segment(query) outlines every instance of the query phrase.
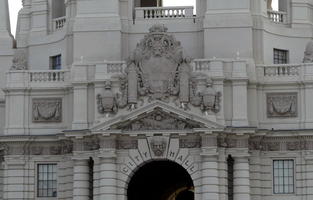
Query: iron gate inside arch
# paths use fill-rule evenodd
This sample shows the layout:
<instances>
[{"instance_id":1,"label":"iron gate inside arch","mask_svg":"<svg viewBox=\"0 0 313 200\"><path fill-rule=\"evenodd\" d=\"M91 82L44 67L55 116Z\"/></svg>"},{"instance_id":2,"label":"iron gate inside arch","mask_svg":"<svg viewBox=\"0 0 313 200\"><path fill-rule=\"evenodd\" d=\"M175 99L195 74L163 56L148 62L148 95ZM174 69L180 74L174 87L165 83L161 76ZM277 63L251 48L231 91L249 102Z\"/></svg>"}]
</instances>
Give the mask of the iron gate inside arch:
<instances>
[{"instance_id":1,"label":"iron gate inside arch","mask_svg":"<svg viewBox=\"0 0 313 200\"><path fill-rule=\"evenodd\" d=\"M135 172L130 181L128 185L127 196L129 200L189 200L194 200L194 187L193 182L189 174L183 167L176 163L169 161L153 161L144 165Z\"/></svg>"}]
</instances>

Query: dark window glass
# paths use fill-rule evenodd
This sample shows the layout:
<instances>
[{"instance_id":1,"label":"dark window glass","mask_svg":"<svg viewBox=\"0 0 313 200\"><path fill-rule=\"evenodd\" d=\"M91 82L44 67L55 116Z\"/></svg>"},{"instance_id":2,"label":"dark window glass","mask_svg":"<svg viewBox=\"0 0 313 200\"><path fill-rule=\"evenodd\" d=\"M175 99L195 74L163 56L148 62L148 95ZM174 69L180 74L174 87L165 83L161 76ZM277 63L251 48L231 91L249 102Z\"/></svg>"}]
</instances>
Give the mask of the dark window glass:
<instances>
[{"instance_id":1,"label":"dark window glass","mask_svg":"<svg viewBox=\"0 0 313 200\"><path fill-rule=\"evenodd\" d=\"M55 164L38 164L37 173L37 196L40 197L57 197L57 165Z\"/></svg>"},{"instance_id":2,"label":"dark window glass","mask_svg":"<svg viewBox=\"0 0 313 200\"><path fill-rule=\"evenodd\" d=\"M274 160L273 163L273 185L274 193L277 194L287 194L294 193L294 161L292 160Z\"/></svg>"},{"instance_id":3,"label":"dark window glass","mask_svg":"<svg viewBox=\"0 0 313 200\"><path fill-rule=\"evenodd\" d=\"M58 55L50 57L50 58L51 67L49 67L53 70L60 70L62 68L61 65L61 55Z\"/></svg>"},{"instance_id":4,"label":"dark window glass","mask_svg":"<svg viewBox=\"0 0 313 200\"><path fill-rule=\"evenodd\" d=\"M234 158L233 160L232 156L228 156L227 163L228 168L227 169L228 177L227 175L228 181L228 200L233 200L234 198Z\"/></svg>"},{"instance_id":5,"label":"dark window glass","mask_svg":"<svg viewBox=\"0 0 313 200\"><path fill-rule=\"evenodd\" d=\"M274 64L287 64L288 62L288 51L286 50L274 49L274 53L273 57L274 61Z\"/></svg>"},{"instance_id":6,"label":"dark window glass","mask_svg":"<svg viewBox=\"0 0 313 200\"><path fill-rule=\"evenodd\" d=\"M93 200L93 191L94 185L93 186L94 175L93 177L94 171L94 161L91 157L89 160L89 200Z\"/></svg>"}]
</instances>

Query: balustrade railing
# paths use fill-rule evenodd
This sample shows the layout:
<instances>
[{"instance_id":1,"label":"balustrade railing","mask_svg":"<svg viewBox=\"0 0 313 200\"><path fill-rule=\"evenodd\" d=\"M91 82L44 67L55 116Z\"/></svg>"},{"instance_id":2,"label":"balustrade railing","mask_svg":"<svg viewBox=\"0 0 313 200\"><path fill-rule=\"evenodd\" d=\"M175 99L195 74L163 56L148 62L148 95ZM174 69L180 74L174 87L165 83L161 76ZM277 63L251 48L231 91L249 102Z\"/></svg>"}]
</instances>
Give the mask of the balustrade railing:
<instances>
[{"instance_id":1,"label":"balustrade railing","mask_svg":"<svg viewBox=\"0 0 313 200\"><path fill-rule=\"evenodd\" d=\"M62 17L53 19L53 27L54 31L61 29L65 26L66 20L66 16L64 16Z\"/></svg>"},{"instance_id":2,"label":"balustrade railing","mask_svg":"<svg viewBox=\"0 0 313 200\"><path fill-rule=\"evenodd\" d=\"M123 73L126 67L126 63L123 61L108 61L106 62L107 68L107 72L108 74L117 73Z\"/></svg>"},{"instance_id":3,"label":"balustrade railing","mask_svg":"<svg viewBox=\"0 0 313 200\"><path fill-rule=\"evenodd\" d=\"M265 77L290 77L299 76L300 74L301 64L292 65L290 64L283 64L279 65L280 64L276 65L258 66L258 68L260 68L263 73L262 75Z\"/></svg>"},{"instance_id":4,"label":"balustrade railing","mask_svg":"<svg viewBox=\"0 0 313 200\"><path fill-rule=\"evenodd\" d=\"M287 13L285 12L280 11L268 10L268 16L270 20L271 21L277 23L287 23Z\"/></svg>"},{"instance_id":5,"label":"balustrade railing","mask_svg":"<svg viewBox=\"0 0 313 200\"><path fill-rule=\"evenodd\" d=\"M193 6L187 6L183 7L141 7L135 8L136 18L141 19L153 19L172 18L192 18L193 16Z\"/></svg>"},{"instance_id":6,"label":"balustrade railing","mask_svg":"<svg viewBox=\"0 0 313 200\"><path fill-rule=\"evenodd\" d=\"M203 71L209 71L210 69L210 64L211 60L207 59L196 59L191 62L192 70L195 72L200 71L198 72Z\"/></svg>"},{"instance_id":7,"label":"balustrade railing","mask_svg":"<svg viewBox=\"0 0 313 200\"><path fill-rule=\"evenodd\" d=\"M29 74L29 81L35 83L43 83L47 82L51 83L58 82L63 82L68 81L67 78L68 78L67 76L69 72L70 71L62 70L48 70L46 71L30 71Z\"/></svg>"}]
</instances>

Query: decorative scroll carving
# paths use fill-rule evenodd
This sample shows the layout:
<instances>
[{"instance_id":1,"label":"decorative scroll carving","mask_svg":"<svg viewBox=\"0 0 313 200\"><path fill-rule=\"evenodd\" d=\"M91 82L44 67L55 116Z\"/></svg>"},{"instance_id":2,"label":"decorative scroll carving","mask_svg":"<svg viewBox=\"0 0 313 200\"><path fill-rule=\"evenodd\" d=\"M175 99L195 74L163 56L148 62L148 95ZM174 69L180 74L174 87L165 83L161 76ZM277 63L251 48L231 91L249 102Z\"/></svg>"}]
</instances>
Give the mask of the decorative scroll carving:
<instances>
[{"instance_id":1,"label":"decorative scroll carving","mask_svg":"<svg viewBox=\"0 0 313 200\"><path fill-rule=\"evenodd\" d=\"M12 61L13 63L10 70L27 70L27 66L26 51L22 49L17 49L19 50L16 50Z\"/></svg>"},{"instance_id":2,"label":"decorative scroll carving","mask_svg":"<svg viewBox=\"0 0 313 200\"><path fill-rule=\"evenodd\" d=\"M152 151L154 152L154 155L159 157L163 156L167 146L167 140L161 137L160 138L156 137L152 139L150 143Z\"/></svg>"},{"instance_id":3,"label":"decorative scroll carving","mask_svg":"<svg viewBox=\"0 0 313 200\"><path fill-rule=\"evenodd\" d=\"M306 46L306 47L304 54L303 63L312 63L313 61L313 42L312 40L308 42Z\"/></svg>"},{"instance_id":4,"label":"decorative scroll carving","mask_svg":"<svg viewBox=\"0 0 313 200\"><path fill-rule=\"evenodd\" d=\"M32 118L34 123L35 122L61 122L62 120L62 99L60 98L44 98L42 99L33 99L32 104L33 114Z\"/></svg>"},{"instance_id":5,"label":"decorative scroll carving","mask_svg":"<svg viewBox=\"0 0 313 200\"><path fill-rule=\"evenodd\" d=\"M269 118L280 117L296 117L297 115L297 93L274 93L270 94L267 94L267 115Z\"/></svg>"},{"instance_id":6,"label":"decorative scroll carving","mask_svg":"<svg viewBox=\"0 0 313 200\"><path fill-rule=\"evenodd\" d=\"M112 126L111 129L120 129L128 131L149 130L181 130L197 128L203 128L204 126L191 120L187 120L181 119L176 116L173 114L166 113L164 112L160 109L154 109L156 110L148 114L145 114L137 118L137 119L125 122Z\"/></svg>"}]
</instances>

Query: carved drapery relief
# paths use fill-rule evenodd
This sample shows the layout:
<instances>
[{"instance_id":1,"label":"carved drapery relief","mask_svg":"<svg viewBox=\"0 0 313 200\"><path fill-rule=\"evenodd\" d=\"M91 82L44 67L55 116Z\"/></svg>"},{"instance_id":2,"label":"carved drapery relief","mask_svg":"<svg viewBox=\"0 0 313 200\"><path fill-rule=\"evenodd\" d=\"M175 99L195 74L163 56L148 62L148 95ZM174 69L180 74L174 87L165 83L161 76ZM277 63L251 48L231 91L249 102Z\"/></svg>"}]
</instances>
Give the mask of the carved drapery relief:
<instances>
[{"instance_id":1,"label":"carved drapery relief","mask_svg":"<svg viewBox=\"0 0 313 200\"><path fill-rule=\"evenodd\" d=\"M267 94L267 115L269 118L282 117L297 117L297 93L269 93L271 94Z\"/></svg>"},{"instance_id":2,"label":"carved drapery relief","mask_svg":"<svg viewBox=\"0 0 313 200\"><path fill-rule=\"evenodd\" d=\"M119 91L114 93L109 84L104 83L105 91L97 96L98 112L102 114L109 113L116 113L119 109L127 107L129 110L133 110L147 102L158 100L166 102L174 102L176 106L185 109L189 109L189 105L199 108L204 114L214 114L220 111L220 103L221 93L214 90L212 81L206 74L200 74L205 80L199 80L199 74L193 74L190 64L191 59L183 55L183 49L179 41L176 40L175 37L167 33L167 28L163 25L158 24L151 27L148 34L138 43L133 53L128 60L126 69L124 74L119 77L120 86Z\"/></svg>"},{"instance_id":3,"label":"carved drapery relief","mask_svg":"<svg viewBox=\"0 0 313 200\"><path fill-rule=\"evenodd\" d=\"M138 140L134 138L130 138L128 137L126 138L119 138L117 141L117 149L137 149L138 147Z\"/></svg>"},{"instance_id":4,"label":"carved drapery relief","mask_svg":"<svg viewBox=\"0 0 313 200\"><path fill-rule=\"evenodd\" d=\"M33 99L32 102L32 111L33 109L32 116L33 122L61 122L62 120L62 99L60 98L42 98L40 99Z\"/></svg>"},{"instance_id":5,"label":"carved drapery relief","mask_svg":"<svg viewBox=\"0 0 313 200\"><path fill-rule=\"evenodd\" d=\"M201 137L199 136L187 136L179 139L179 144L180 148L200 148L201 146Z\"/></svg>"},{"instance_id":6,"label":"carved drapery relief","mask_svg":"<svg viewBox=\"0 0 313 200\"><path fill-rule=\"evenodd\" d=\"M27 70L27 64L26 51L23 49L17 49L15 52L12 62L13 62L11 67L10 70Z\"/></svg>"},{"instance_id":7,"label":"carved drapery relief","mask_svg":"<svg viewBox=\"0 0 313 200\"><path fill-rule=\"evenodd\" d=\"M137 119L121 123L121 124L114 125L110 128L113 129L121 129L125 131L130 131L151 130L181 130L197 128L203 128L204 126L200 124L190 120L186 120L178 118L178 117L173 114L166 113L159 109L154 109L156 110L148 114L144 114L138 118Z\"/></svg>"}]
</instances>

